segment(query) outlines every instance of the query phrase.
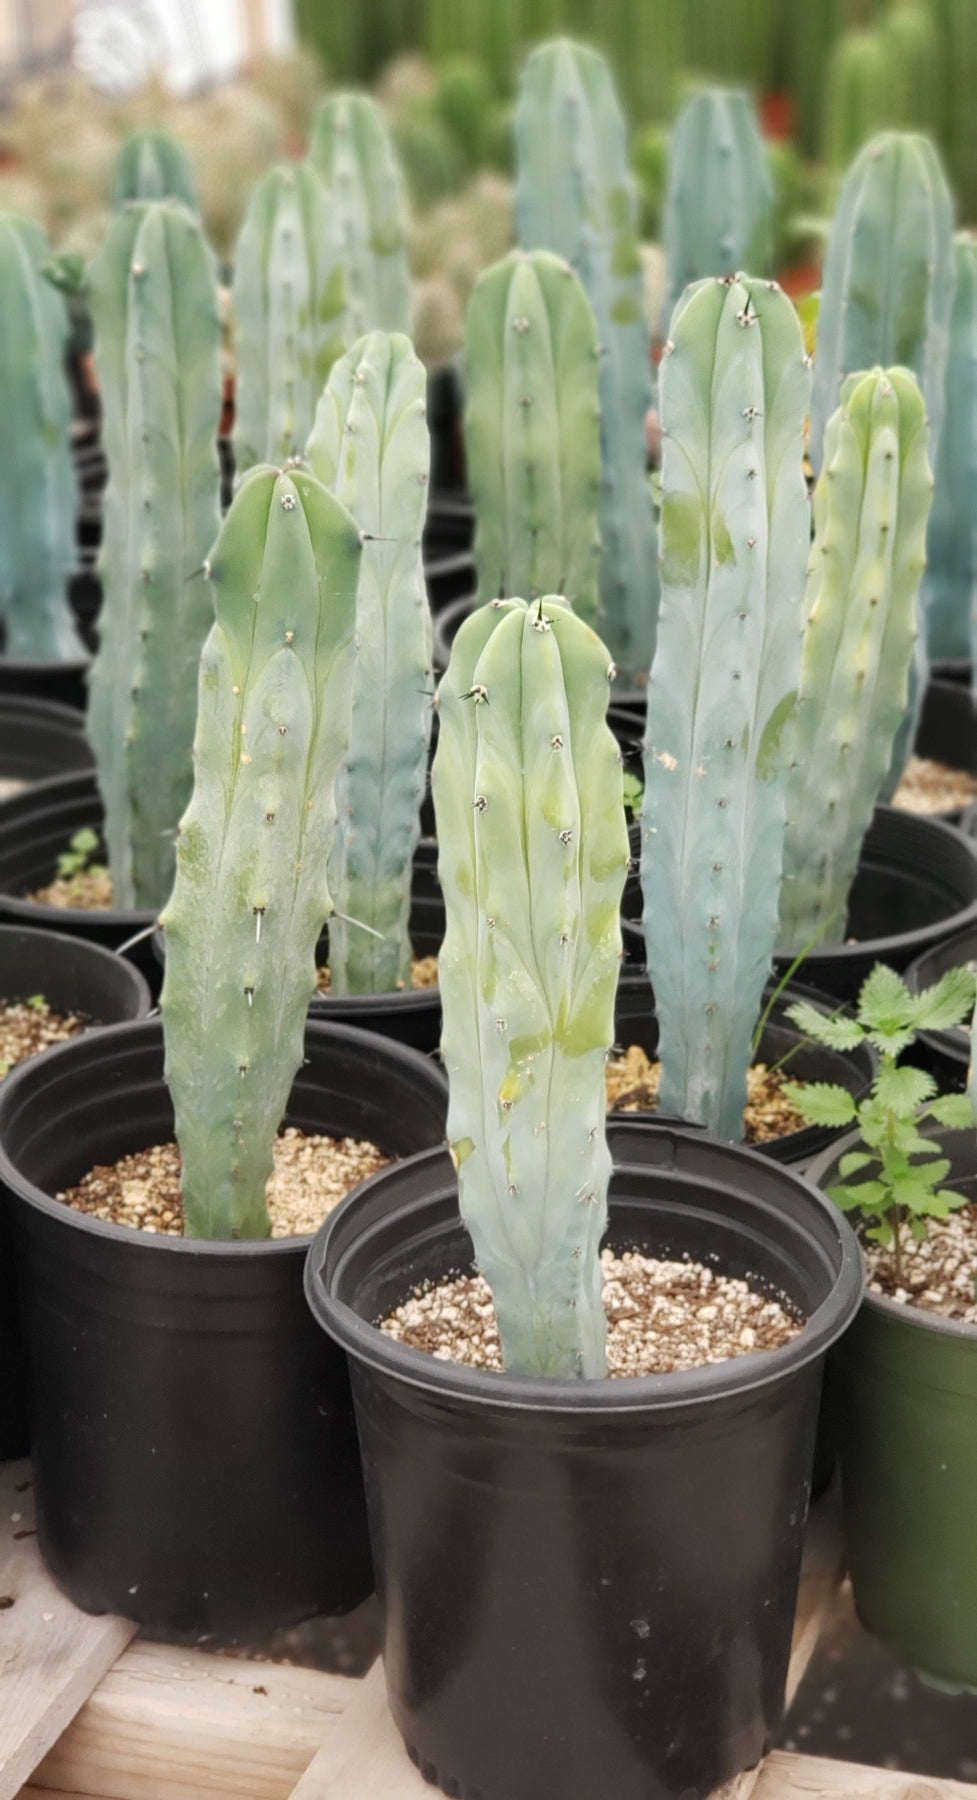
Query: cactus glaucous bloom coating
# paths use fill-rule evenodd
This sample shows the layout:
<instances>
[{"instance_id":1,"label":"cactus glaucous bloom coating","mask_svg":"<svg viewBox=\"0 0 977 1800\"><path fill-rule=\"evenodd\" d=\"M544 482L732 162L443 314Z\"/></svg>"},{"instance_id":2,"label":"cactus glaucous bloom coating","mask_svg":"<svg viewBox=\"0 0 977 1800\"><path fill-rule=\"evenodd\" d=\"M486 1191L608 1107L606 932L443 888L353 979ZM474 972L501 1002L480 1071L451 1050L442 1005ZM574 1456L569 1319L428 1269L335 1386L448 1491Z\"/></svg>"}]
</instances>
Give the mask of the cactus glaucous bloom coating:
<instances>
[{"instance_id":1,"label":"cactus glaucous bloom coating","mask_svg":"<svg viewBox=\"0 0 977 1800\"><path fill-rule=\"evenodd\" d=\"M653 499L646 471L646 416L652 400L650 346L637 235L637 197L628 165L625 125L607 63L596 51L559 39L536 50L526 65L515 117L517 156L516 214L519 240L524 249L548 248L569 262L580 278L595 315L600 352L598 368L601 420L600 629L626 687L644 685L653 655L659 599L658 545Z\"/></svg>"},{"instance_id":2,"label":"cactus glaucous bloom coating","mask_svg":"<svg viewBox=\"0 0 977 1800\"><path fill-rule=\"evenodd\" d=\"M192 753L199 654L213 618L212 600L201 570L219 527L219 475L216 442L221 406L218 301L213 260L197 222L178 201L131 202L116 215L90 274L90 294L109 472L101 562L104 593L99 651L91 675L87 721L105 810L105 831L116 906L161 907L173 881L175 833L192 787Z\"/></svg>"},{"instance_id":3,"label":"cactus glaucous bloom coating","mask_svg":"<svg viewBox=\"0 0 977 1800\"><path fill-rule=\"evenodd\" d=\"M595 1377L607 1372L599 1247L606 1225L610 1160L605 1137L605 1058L612 1041L621 944L619 910L628 861L619 751L606 724L609 657L601 639L558 597L528 604L520 599L491 602L467 619L455 639L449 668L439 688L439 737L432 780L447 927L438 965L444 1017L442 1050L450 1084L448 1132L459 1173L461 1211L495 1300L506 1368L526 1374Z\"/></svg>"},{"instance_id":4,"label":"cactus glaucous bloom coating","mask_svg":"<svg viewBox=\"0 0 977 1800\"><path fill-rule=\"evenodd\" d=\"M254 190L237 245L233 286L237 372L234 453L237 473L264 461L280 464L303 451L313 424L316 406L333 363L345 348L346 286L338 227L331 196L317 172L307 164L276 166L265 175Z\"/></svg>"},{"instance_id":5,"label":"cactus glaucous bloom coating","mask_svg":"<svg viewBox=\"0 0 977 1800\"><path fill-rule=\"evenodd\" d=\"M952 201L935 148L926 138L909 133L885 132L870 141L856 158L845 179L827 244L817 328L817 348L811 407L810 454L815 473L820 473L826 424L838 407L842 385L849 375L879 367L903 366L915 372L923 393L931 435L931 456L937 456L944 405L948 334L955 279Z\"/></svg>"},{"instance_id":6,"label":"cactus glaucous bloom coating","mask_svg":"<svg viewBox=\"0 0 977 1800\"><path fill-rule=\"evenodd\" d=\"M411 946L408 929L413 854L418 840L433 711L432 624L422 564L421 538L427 505L430 460L425 371L406 336L376 330L363 338L334 366L318 408L307 455L314 474L343 502L364 538L355 616L357 651L354 675L350 745L337 787L338 823L327 877L335 909L329 936L331 987L337 993L382 993L411 985Z\"/></svg>"},{"instance_id":7,"label":"cactus glaucous bloom coating","mask_svg":"<svg viewBox=\"0 0 977 1800\"><path fill-rule=\"evenodd\" d=\"M804 603L804 635L798 709L789 786L779 940L787 949L799 950L817 935L822 941L845 941L848 894L857 869L861 845L890 765L893 741L905 714L916 633L916 600L925 560L926 530L933 490L923 398L912 372L896 368L851 375L843 387L841 403L826 430L824 464L814 496L815 533Z\"/></svg>"},{"instance_id":8,"label":"cactus glaucous bloom coating","mask_svg":"<svg viewBox=\"0 0 977 1800\"><path fill-rule=\"evenodd\" d=\"M63 298L46 280L41 271L51 252L39 226L12 213L0 213L0 466L0 611L7 657L56 662L85 655L68 605L67 584L75 565L76 484L70 447L71 399L64 370L68 320Z\"/></svg>"},{"instance_id":9,"label":"cactus glaucous bloom coating","mask_svg":"<svg viewBox=\"0 0 977 1800\"><path fill-rule=\"evenodd\" d=\"M167 1071L183 1165L183 1197L188 1235L218 1238L267 1236L270 1229L264 1190L273 1165L274 1142L302 1056L306 1012L316 986L315 945L331 908L326 869L336 818L335 779L348 745L356 596L360 556L359 530L340 504L307 470L259 468L248 474L236 494L211 557L209 580L217 616L201 657L193 798L180 826L175 887L162 919L166 934L166 968L162 999Z\"/></svg>"},{"instance_id":10,"label":"cactus glaucous bloom coating","mask_svg":"<svg viewBox=\"0 0 977 1800\"><path fill-rule=\"evenodd\" d=\"M182 201L192 213L199 214L199 201L190 159L180 143L163 130L145 130L133 134L123 143L115 162L113 186L113 208L118 211L129 201L170 198Z\"/></svg>"},{"instance_id":11,"label":"cactus glaucous bloom coating","mask_svg":"<svg viewBox=\"0 0 977 1800\"><path fill-rule=\"evenodd\" d=\"M668 289L665 317L669 318L684 288L696 280L744 269L759 277L768 274L772 249L774 193L771 175L753 104L745 92L713 86L693 95L678 114L671 137L664 232Z\"/></svg>"},{"instance_id":12,"label":"cactus glaucous bloom coating","mask_svg":"<svg viewBox=\"0 0 977 1800\"><path fill-rule=\"evenodd\" d=\"M955 242L957 280L951 319L944 422L935 461L935 487L927 540L927 566L920 594L929 660L967 660L971 655L971 631L977 632L977 239L962 233Z\"/></svg>"},{"instance_id":13,"label":"cactus glaucous bloom coating","mask_svg":"<svg viewBox=\"0 0 977 1800\"><path fill-rule=\"evenodd\" d=\"M569 599L578 615L594 625L598 611L600 460L600 423L596 326L585 292L569 264L547 251L514 252L484 273L473 291L467 310L465 353L466 396L465 429L468 476L476 514L475 556L480 597L487 599L519 595L529 600L554 591Z\"/></svg>"},{"instance_id":14,"label":"cactus glaucous bloom coating","mask_svg":"<svg viewBox=\"0 0 977 1800\"><path fill-rule=\"evenodd\" d=\"M788 772L787 738L796 701L810 514L801 467L810 380L797 313L777 284L739 276L707 280L689 289L672 318L670 350L662 365L660 394L663 426L662 599L658 646L648 690L641 866L646 954L660 1022L661 1105L731 1140L740 1139L752 1036L775 945Z\"/></svg>"},{"instance_id":15,"label":"cactus glaucous bloom coating","mask_svg":"<svg viewBox=\"0 0 977 1800\"><path fill-rule=\"evenodd\" d=\"M386 120L380 108L365 94L343 93L328 97L319 108L312 134L308 158L326 183L337 224L345 271L350 337L357 337L374 329L411 334L411 301L408 256L409 224L404 183Z\"/></svg>"}]
</instances>

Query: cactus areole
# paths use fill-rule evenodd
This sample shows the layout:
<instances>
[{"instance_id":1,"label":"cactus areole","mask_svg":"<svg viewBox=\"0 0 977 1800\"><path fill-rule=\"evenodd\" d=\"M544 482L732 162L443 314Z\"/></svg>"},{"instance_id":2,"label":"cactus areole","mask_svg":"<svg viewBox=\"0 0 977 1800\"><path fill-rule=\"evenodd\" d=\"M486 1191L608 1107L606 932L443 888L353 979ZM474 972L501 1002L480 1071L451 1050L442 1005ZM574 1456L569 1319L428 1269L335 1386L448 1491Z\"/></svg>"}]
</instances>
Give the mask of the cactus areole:
<instances>
[{"instance_id":1,"label":"cactus areole","mask_svg":"<svg viewBox=\"0 0 977 1800\"><path fill-rule=\"evenodd\" d=\"M336 819L335 780L348 746L356 596L361 550L358 530L346 510L307 470L258 467L238 490L208 567L217 618L201 655L194 793L179 830L176 885L162 918L166 934L166 971L162 998L167 1070L183 1164L183 1197L188 1235L218 1238L267 1236L270 1230L265 1194L275 1139L302 1056L306 1011L316 985L315 945L331 909L326 870Z\"/></svg>"},{"instance_id":2,"label":"cactus areole","mask_svg":"<svg viewBox=\"0 0 977 1800\"><path fill-rule=\"evenodd\" d=\"M473 1238L477 1262L493 1289L507 1369L526 1374L595 1378L607 1372L599 1248L606 1226L610 1160L605 1137L604 1059L614 1037L614 1007L621 947L619 909L628 860L619 751L606 722L608 655L603 643L560 597L530 603L517 599L492 603L473 614L458 633L438 698L440 728L433 778L447 927L438 965L444 1017L442 1049L450 1083L449 1134L458 1169L461 1211Z\"/></svg>"}]
</instances>

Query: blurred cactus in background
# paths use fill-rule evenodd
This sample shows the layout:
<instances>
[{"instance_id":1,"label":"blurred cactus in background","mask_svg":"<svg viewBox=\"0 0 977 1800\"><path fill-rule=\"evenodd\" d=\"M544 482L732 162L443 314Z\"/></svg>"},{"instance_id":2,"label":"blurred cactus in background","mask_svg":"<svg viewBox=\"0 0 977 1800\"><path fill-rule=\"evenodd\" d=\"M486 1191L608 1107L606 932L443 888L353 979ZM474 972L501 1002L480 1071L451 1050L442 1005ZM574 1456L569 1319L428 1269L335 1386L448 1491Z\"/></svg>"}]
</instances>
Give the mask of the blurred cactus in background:
<instances>
[{"instance_id":1,"label":"blurred cactus in background","mask_svg":"<svg viewBox=\"0 0 977 1800\"><path fill-rule=\"evenodd\" d=\"M755 276L768 275L773 244L773 183L754 108L746 94L731 89L705 88L691 97L679 113L671 137L664 235L669 284L666 321L686 286L708 276L720 276L743 270Z\"/></svg>"},{"instance_id":2,"label":"blurred cactus in background","mask_svg":"<svg viewBox=\"0 0 977 1800\"><path fill-rule=\"evenodd\" d=\"M356 337L374 329L411 334L411 302L407 250L409 227L403 181L383 112L365 94L338 94L324 101L317 115L309 151L310 162L325 182L344 266L349 335Z\"/></svg>"},{"instance_id":3,"label":"blurred cactus in background","mask_svg":"<svg viewBox=\"0 0 977 1800\"><path fill-rule=\"evenodd\" d=\"M112 200L116 211L130 201L168 198L181 200L193 214L199 212L199 203L191 164L183 147L168 133L158 130L145 130L134 134L122 145L115 163Z\"/></svg>"},{"instance_id":4,"label":"blurred cactus in background","mask_svg":"<svg viewBox=\"0 0 977 1800\"><path fill-rule=\"evenodd\" d=\"M927 540L927 565L922 587L922 612L929 661L968 660L971 650L971 619L977 615L977 239L962 233L955 242L956 288L951 315L944 424L935 464L935 490Z\"/></svg>"}]
</instances>

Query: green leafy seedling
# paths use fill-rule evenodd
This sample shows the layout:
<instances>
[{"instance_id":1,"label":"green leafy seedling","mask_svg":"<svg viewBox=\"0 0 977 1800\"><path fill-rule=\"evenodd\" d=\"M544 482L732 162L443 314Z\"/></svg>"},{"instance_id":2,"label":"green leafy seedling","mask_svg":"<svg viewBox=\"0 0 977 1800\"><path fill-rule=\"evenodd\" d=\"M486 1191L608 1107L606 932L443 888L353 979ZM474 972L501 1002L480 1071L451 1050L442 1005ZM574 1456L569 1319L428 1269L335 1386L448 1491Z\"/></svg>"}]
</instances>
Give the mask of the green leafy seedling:
<instances>
[{"instance_id":1,"label":"green leafy seedling","mask_svg":"<svg viewBox=\"0 0 977 1800\"><path fill-rule=\"evenodd\" d=\"M974 1107L966 1094L939 1095L935 1079L924 1071L898 1062L921 1030L943 1030L959 1024L974 1011L975 975L967 968L950 969L938 982L914 996L896 971L877 964L861 988L856 1017L825 1016L803 1001L788 1008L788 1015L810 1038L842 1052L867 1041L880 1053L880 1067L868 1096L858 1104L844 1087L828 1083L784 1084L783 1091L810 1123L831 1127L858 1126L863 1146L843 1156L838 1167L843 1182L826 1190L841 1210L861 1212L865 1236L892 1251L896 1281L902 1285L902 1246L906 1228L916 1242L926 1238L929 1220L943 1220L966 1202L966 1196L941 1186L952 1165L919 1127L929 1118L951 1129L965 1129L975 1123Z\"/></svg>"},{"instance_id":2,"label":"green leafy seedling","mask_svg":"<svg viewBox=\"0 0 977 1800\"><path fill-rule=\"evenodd\" d=\"M59 855L57 866L58 879L70 880L79 875L95 868L92 859L99 848L99 836L92 828L82 828L71 837L68 850Z\"/></svg>"},{"instance_id":3,"label":"green leafy seedling","mask_svg":"<svg viewBox=\"0 0 977 1800\"><path fill-rule=\"evenodd\" d=\"M26 1004L31 1009L38 1012L43 1011L47 1009L47 1001L43 994L39 993L28 997Z\"/></svg>"}]
</instances>

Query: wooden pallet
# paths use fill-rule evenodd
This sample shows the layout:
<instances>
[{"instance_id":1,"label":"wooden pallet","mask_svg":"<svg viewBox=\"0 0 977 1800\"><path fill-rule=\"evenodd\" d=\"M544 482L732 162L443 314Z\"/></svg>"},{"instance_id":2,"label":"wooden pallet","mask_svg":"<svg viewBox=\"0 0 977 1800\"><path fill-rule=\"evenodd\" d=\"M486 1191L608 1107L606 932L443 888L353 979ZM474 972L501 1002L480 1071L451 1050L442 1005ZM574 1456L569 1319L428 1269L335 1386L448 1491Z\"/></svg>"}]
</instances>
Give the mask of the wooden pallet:
<instances>
[{"instance_id":1,"label":"wooden pallet","mask_svg":"<svg viewBox=\"0 0 977 1800\"><path fill-rule=\"evenodd\" d=\"M19 1463L0 1468L0 1800L394 1800L432 1800L433 1791L408 1761L387 1709L380 1663L362 1679L133 1641L133 1628L122 1620L82 1615L55 1589L36 1552L29 1466ZM725 1800L977 1800L977 1787L779 1752L725 1789ZM787 1692L792 1700L817 1642L841 1577L837 1519L829 1503L811 1515Z\"/></svg>"}]
</instances>

